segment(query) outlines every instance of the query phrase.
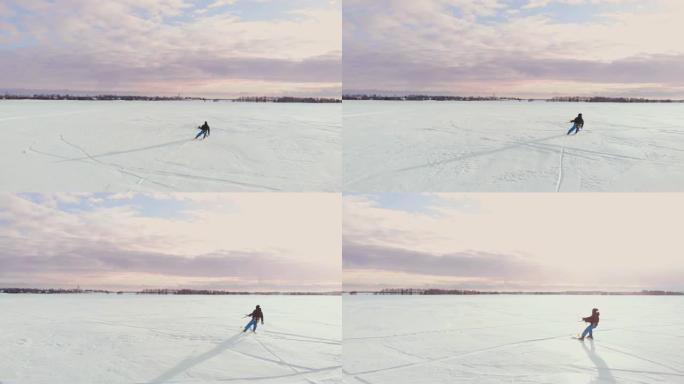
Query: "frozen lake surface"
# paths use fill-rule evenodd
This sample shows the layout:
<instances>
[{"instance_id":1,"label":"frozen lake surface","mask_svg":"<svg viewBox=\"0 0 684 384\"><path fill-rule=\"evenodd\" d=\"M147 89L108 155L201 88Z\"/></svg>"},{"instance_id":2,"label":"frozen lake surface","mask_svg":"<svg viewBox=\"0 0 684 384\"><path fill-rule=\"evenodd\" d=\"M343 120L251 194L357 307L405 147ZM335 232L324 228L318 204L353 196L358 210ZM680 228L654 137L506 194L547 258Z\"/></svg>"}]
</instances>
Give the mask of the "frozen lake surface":
<instances>
[{"instance_id":1,"label":"frozen lake surface","mask_svg":"<svg viewBox=\"0 0 684 384\"><path fill-rule=\"evenodd\" d=\"M114 191L339 191L341 182L341 104L293 104L181 101L82 101L2 100L0 104L0 191L50 191ZM211 136L203 141L192 141L205 119L211 127Z\"/></svg>"},{"instance_id":2,"label":"frozen lake surface","mask_svg":"<svg viewBox=\"0 0 684 384\"><path fill-rule=\"evenodd\" d=\"M684 104L563 103L502 101L476 102L345 101L343 106L344 190L352 192L501 191L684 191ZM566 136L570 122L579 113L584 113L585 127L577 136Z\"/></svg>"},{"instance_id":3,"label":"frozen lake surface","mask_svg":"<svg viewBox=\"0 0 684 384\"><path fill-rule=\"evenodd\" d=\"M0 330L0 383L13 384L172 383L339 383L341 379L341 301L339 296L169 296L85 294L81 295L14 295L0 294ZM251 312L258 303L264 310L265 325L259 325L256 334L240 332L249 319L243 319L244 314Z\"/></svg>"},{"instance_id":4,"label":"frozen lake surface","mask_svg":"<svg viewBox=\"0 0 684 384\"><path fill-rule=\"evenodd\" d=\"M380 296L343 296L343 324L344 332L343 355L345 382L369 384L390 383L568 383L684 383L684 297L624 296ZM590 316L592 307L599 307L602 319L594 333L595 340L582 342L572 338L585 328L580 318Z\"/></svg>"}]
</instances>

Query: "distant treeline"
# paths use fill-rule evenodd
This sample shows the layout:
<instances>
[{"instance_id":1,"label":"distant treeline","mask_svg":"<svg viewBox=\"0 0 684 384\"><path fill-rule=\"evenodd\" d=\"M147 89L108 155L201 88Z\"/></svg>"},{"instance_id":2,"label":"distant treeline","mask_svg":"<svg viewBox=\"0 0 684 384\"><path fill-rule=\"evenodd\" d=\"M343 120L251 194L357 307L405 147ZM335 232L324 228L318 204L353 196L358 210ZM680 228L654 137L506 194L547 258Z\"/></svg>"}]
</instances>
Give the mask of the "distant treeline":
<instances>
[{"instance_id":1,"label":"distant treeline","mask_svg":"<svg viewBox=\"0 0 684 384\"><path fill-rule=\"evenodd\" d=\"M145 96L123 95L93 95L89 96L65 94L37 94L29 95L6 94L0 95L0 99L11 100L75 100L98 101L113 101L117 100L130 101L181 101L185 100L204 101L212 101L217 102L222 101L245 102L262 102L285 103L341 103L341 99L329 98L297 97L242 97L235 99L207 98L197 97L186 97L174 96L170 97L162 96Z\"/></svg>"},{"instance_id":2,"label":"distant treeline","mask_svg":"<svg viewBox=\"0 0 684 384\"><path fill-rule=\"evenodd\" d=\"M117 95L101 95L89 96L65 94L45 94L21 95L3 94L0 98L10 100L22 100L26 99L45 100L102 100L109 101L114 100L137 101L167 101L190 100L207 100L202 98L180 97L150 96Z\"/></svg>"},{"instance_id":3,"label":"distant treeline","mask_svg":"<svg viewBox=\"0 0 684 384\"><path fill-rule=\"evenodd\" d=\"M76 288L77 289L67 289L51 288L47 289L41 288L0 288L0 293L19 294L23 293L28 294L71 294L94 293L105 293L109 294L114 292L105 290L84 290ZM115 292L117 293L123 293L121 292Z\"/></svg>"},{"instance_id":4,"label":"distant treeline","mask_svg":"<svg viewBox=\"0 0 684 384\"><path fill-rule=\"evenodd\" d=\"M280 292L276 291L266 292L231 291L221 290L208 290L186 289L146 289L136 293L139 294L172 295L298 295L306 296L309 295L340 295L340 292Z\"/></svg>"},{"instance_id":5,"label":"distant treeline","mask_svg":"<svg viewBox=\"0 0 684 384\"><path fill-rule=\"evenodd\" d=\"M78 288L72 289L46 288L0 288L0 293L17 294L79 294L90 293L121 294L126 293L145 294L168 295L295 295L299 296L316 295L340 295L340 292L259 292L235 291L213 290L177 289L145 289L141 291L133 292L82 289Z\"/></svg>"},{"instance_id":6,"label":"distant treeline","mask_svg":"<svg viewBox=\"0 0 684 384\"><path fill-rule=\"evenodd\" d=\"M394 101L507 101L525 101L570 102L601 102L624 103L673 103L684 102L684 100L656 99L594 96L590 97L571 96L573 97L555 97L548 99L520 98L514 97L478 96L471 96L419 95L395 96L389 96L373 94L347 94L342 97L343 100L371 100Z\"/></svg>"},{"instance_id":7,"label":"distant treeline","mask_svg":"<svg viewBox=\"0 0 684 384\"><path fill-rule=\"evenodd\" d=\"M596 96L592 97L555 97L546 101L555 102L593 102L597 103L600 102L623 103L663 103L684 102L683 100L660 99L633 98L621 97L611 97Z\"/></svg>"},{"instance_id":8,"label":"distant treeline","mask_svg":"<svg viewBox=\"0 0 684 384\"><path fill-rule=\"evenodd\" d=\"M427 289L405 288L388 288L380 291L364 292L362 293L371 293L377 295L496 295L500 294L513 295L640 295L659 296L684 295L684 293L680 292L653 290L645 290L634 292L619 292L597 291L570 291L548 292L534 292L512 291L484 291L470 290L448 289ZM359 293L358 291L348 292L353 295Z\"/></svg>"},{"instance_id":9,"label":"distant treeline","mask_svg":"<svg viewBox=\"0 0 684 384\"><path fill-rule=\"evenodd\" d=\"M292 97L288 96L282 97L270 97L263 96L259 97L242 97L232 100L238 102L262 102L285 103L339 103L342 101L340 99L332 98L324 98L302 97Z\"/></svg>"},{"instance_id":10,"label":"distant treeline","mask_svg":"<svg viewBox=\"0 0 684 384\"><path fill-rule=\"evenodd\" d=\"M372 94L374 95L358 94L353 94L349 95L343 95L342 100L374 100L397 101L431 101L429 100L438 101L481 101L504 100L511 100L522 101L527 99L507 97L485 96L441 96L419 95L395 96L387 96Z\"/></svg>"}]
</instances>

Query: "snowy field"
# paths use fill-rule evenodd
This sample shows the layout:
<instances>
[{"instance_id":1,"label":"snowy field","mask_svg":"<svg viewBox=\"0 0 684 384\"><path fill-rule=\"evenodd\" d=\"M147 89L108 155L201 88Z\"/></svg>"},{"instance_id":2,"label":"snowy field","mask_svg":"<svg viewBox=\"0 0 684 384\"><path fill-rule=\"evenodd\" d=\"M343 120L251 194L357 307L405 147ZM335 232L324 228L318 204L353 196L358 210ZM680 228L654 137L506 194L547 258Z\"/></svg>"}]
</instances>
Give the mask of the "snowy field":
<instances>
[{"instance_id":1,"label":"snowy field","mask_svg":"<svg viewBox=\"0 0 684 384\"><path fill-rule=\"evenodd\" d=\"M377 384L382 383L569 383L684 383L684 297L551 296L375 296L362 295L343 297L343 322L344 334L343 357L345 383ZM582 341L571 338L585 328L580 317L589 316L594 305L601 310L601 321L594 333L595 341Z\"/></svg>"},{"instance_id":2,"label":"snowy field","mask_svg":"<svg viewBox=\"0 0 684 384\"><path fill-rule=\"evenodd\" d=\"M435 102L345 101L343 106L344 190L352 192L394 191L399 192L450 191L684 191L684 104L561 103L500 101L486 102ZM579 113L583 113L586 128L575 136L566 136L570 122Z\"/></svg>"},{"instance_id":3,"label":"snowy field","mask_svg":"<svg viewBox=\"0 0 684 384\"><path fill-rule=\"evenodd\" d=\"M0 101L0 191L117 191L338 191L341 183L341 106L337 104L291 104L182 101L149 102L137 101L31 101ZM203 141L192 141L205 119L211 127L211 136Z\"/></svg>"},{"instance_id":4,"label":"snowy field","mask_svg":"<svg viewBox=\"0 0 684 384\"><path fill-rule=\"evenodd\" d=\"M90 295L14 295L0 294L0 384L154 383L319 383L339 383L341 379L341 313L340 296L150 296L94 294ZM239 332L248 319L242 319L243 314L252 312L256 304L260 304L264 312L265 325L259 327L256 334Z\"/></svg>"}]
</instances>

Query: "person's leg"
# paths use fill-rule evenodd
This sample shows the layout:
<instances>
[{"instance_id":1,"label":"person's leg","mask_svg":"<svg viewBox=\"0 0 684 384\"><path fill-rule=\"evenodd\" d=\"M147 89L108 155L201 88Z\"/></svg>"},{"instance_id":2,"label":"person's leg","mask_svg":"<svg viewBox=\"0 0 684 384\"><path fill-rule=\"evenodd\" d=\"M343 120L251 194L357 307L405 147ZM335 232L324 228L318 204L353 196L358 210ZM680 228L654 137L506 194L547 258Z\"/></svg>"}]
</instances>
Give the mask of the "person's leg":
<instances>
[{"instance_id":1,"label":"person's leg","mask_svg":"<svg viewBox=\"0 0 684 384\"><path fill-rule=\"evenodd\" d=\"M256 322L253 318L245 327L243 331L244 332L246 332L251 326L256 324Z\"/></svg>"},{"instance_id":2,"label":"person's leg","mask_svg":"<svg viewBox=\"0 0 684 384\"><path fill-rule=\"evenodd\" d=\"M203 131L201 131L196 135L195 139L199 138L203 133Z\"/></svg>"},{"instance_id":3,"label":"person's leg","mask_svg":"<svg viewBox=\"0 0 684 384\"><path fill-rule=\"evenodd\" d=\"M255 320L253 326L252 331L255 332L257 327L258 321Z\"/></svg>"},{"instance_id":4,"label":"person's leg","mask_svg":"<svg viewBox=\"0 0 684 384\"><path fill-rule=\"evenodd\" d=\"M582 340L587 334L591 333L592 327L592 326L590 323L585 329L582 334L581 336Z\"/></svg>"},{"instance_id":5,"label":"person's leg","mask_svg":"<svg viewBox=\"0 0 684 384\"><path fill-rule=\"evenodd\" d=\"M593 325L590 325L589 333L588 338L594 339L593 338L593 329L594 329Z\"/></svg>"},{"instance_id":6,"label":"person's leg","mask_svg":"<svg viewBox=\"0 0 684 384\"><path fill-rule=\"evenodd\" d=\"M576 124L572 124L574 125L568 130L567 135L570 135L573 131L574 130L575 130L577 126Z\"/></svg>"}]
</instances>

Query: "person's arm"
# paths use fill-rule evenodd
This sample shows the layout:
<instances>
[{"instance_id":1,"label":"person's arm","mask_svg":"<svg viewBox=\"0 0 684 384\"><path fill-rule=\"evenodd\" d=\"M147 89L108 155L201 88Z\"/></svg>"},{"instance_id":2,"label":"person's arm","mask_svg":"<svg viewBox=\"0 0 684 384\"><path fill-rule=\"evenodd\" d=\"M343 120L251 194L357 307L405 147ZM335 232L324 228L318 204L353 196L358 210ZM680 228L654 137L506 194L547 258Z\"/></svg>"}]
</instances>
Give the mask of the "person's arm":
<instances>
[{"instance_id":1,"label":"person's arm","mask_svg":"<svg viewBox=\"0 0 684 384\"><path fill-rule=\"evenodd\" d=\"M264 322L264 316L262 311L261 318L261 323L263 326Z\"/></svg>"}]
</instances>

